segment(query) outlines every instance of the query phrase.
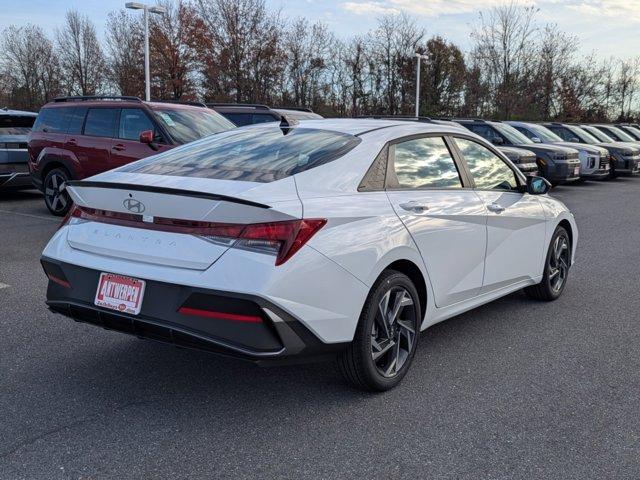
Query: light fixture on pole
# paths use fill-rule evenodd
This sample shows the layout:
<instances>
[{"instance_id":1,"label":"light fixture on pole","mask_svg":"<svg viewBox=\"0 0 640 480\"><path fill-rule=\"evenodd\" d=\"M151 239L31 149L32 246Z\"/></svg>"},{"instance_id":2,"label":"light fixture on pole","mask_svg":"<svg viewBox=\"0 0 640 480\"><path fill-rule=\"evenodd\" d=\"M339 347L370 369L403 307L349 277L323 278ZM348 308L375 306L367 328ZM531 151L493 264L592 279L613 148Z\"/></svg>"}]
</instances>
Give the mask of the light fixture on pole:
<instances>
[{"instance_id":1,"label":"light fixture on pole","mask_svg":"<svg viewBox=\"0 0 640 480\"><path fill-rule=\"evenodd\" d=\"M143 10L144 18L144 28L145 62L145 97L146 101L150 101L150 77L149 54L149 36L148 17L149 13L153 13L161 15L166 13L166 8L158 5L151 6L137 2L127 2L125 5L126 8L136 10Z\"/></svg>"},{"instance_id":2,"label":"light fixture on pole","mask_svg":"<svg viewBox=\"0 0 640 480\"><path fill-rule=\"evenodd\" d=\"M420 52L415 52L417 60L416 75L416 89L415 112L415 116L419 118L419 110L420 88L420 84L421 62L422 59L427 59L427 56L419 53Z\"/></svg>"}]
</instances>

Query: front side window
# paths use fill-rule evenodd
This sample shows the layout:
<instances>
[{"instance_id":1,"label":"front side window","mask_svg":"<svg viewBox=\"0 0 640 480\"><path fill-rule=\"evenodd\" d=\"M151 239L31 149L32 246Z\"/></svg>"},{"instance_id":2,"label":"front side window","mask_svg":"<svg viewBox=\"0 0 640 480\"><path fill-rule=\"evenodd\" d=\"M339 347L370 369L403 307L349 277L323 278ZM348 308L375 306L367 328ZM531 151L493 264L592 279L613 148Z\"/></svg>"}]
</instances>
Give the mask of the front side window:
<instances>
[{"instance_id":1,"label":"front side window","mask_svg":"<svg viewBox=\"0 0 640 480\"><path fill-rule=\"evenodd\" d=\"M610 136L614 138L619 141L626 142L634 142L635 140L628 134L620 129L616 127L611 126L609 127L602 127L602 131L603 130Z\"/></svg>"},{"instance_id":2,"label":"front side window","mask_svg":"<svg viewBox=\"0 0 640 480\"><path fill-rule=\"evenodd\" d=\"M184 144L213 134L232 129L236 126L221 115L207 108L165 108L153 110L160 123L168 132L171 137L179 144Z\"/></svg>"},{"instance_id":3,"label":"front side window","mask_svg":"<svg viewBox=\"0 0 640 480\"><path fill-rule=\"evenodd\" d=\"M91 108L88 112L84 129L84 134L91 136L114 138L116 137L118 109L108 108Z\"/></svg>"},{"instance_id":4,"label":"front side window","mask_svg":"<svg viewBox=\"0 0 640 480\"><path fill-rule=\"evenodd\" d=\"M462 188L462 183L456 165L446 144L442 137L428 137L405 141L395 145L395 153L390 164L387 184L388 188L397 189L446 188Z\"/></svg>"},{"instance_id":5,"label":"front side window","mask_svg":"<svg viewBox=\"0 0 640 480\"><path fill-rule=\"evenodd\" d=\"M155 131L155 126L142 109L134 108L125 108L121 110L119 129L119 138L127 140L131 140L138 141L140 137L140 133L144 131Z\"/></svg>"},{"instance_id":6,"label":"front side window","mask_svg":"<svg viewBox=\"0 0 640 480\"><path fill-rule=\"evenodd\" d=\"M468 165L471 175L475 183L476 188L486 190L516 190L519 186L515 172L499 157L486 147L474 141L461 138L455 138L456 143Z\"/></svg>"},{"instance_id":7,"label":"front side window","mask_svg":"<svg viewBox=\"0 0 640 480\"><path fill-rule=\"evenodd\" d=\"M149 174L260 182L272 182L314 168L334 160L344 155L360 143L360 139L352 135L326 130L298 128L291 129L285 134L278 125L264 124L265 125L242 129L236 129L202 139L121 167L119 171Z\"/></svg>"}]
</instances>

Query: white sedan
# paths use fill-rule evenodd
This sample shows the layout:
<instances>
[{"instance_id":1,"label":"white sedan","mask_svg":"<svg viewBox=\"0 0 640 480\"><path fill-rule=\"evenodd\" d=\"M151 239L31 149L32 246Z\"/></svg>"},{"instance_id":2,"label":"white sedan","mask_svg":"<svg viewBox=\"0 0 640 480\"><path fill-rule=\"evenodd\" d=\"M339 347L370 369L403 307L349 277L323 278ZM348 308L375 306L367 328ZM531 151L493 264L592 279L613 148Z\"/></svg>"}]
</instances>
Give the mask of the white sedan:
<instances>
[{"instance_id":1,"label":"white sedan","mask_svg":"<svg viewBox=\"0 0 640 480\"><path fill-rule=\"evenodd\" d=\"M538 299L555 300L564 291L579 235L573 216L562 203L546 195L550 185L541 177L526 177L492 145L462 127L426 122L362 119L311 120L288 124L286 118L282 123L263 124L220 133L82 181L69 182L68 189L75 205L42 254L42 263L49 280L47 303L50 309L81 321L143 337L267 363L334 357L347 380L362 388L381 391L395 386L405 375L415 355L421 329L521 289Z\"/></svg>"}]
</instances>

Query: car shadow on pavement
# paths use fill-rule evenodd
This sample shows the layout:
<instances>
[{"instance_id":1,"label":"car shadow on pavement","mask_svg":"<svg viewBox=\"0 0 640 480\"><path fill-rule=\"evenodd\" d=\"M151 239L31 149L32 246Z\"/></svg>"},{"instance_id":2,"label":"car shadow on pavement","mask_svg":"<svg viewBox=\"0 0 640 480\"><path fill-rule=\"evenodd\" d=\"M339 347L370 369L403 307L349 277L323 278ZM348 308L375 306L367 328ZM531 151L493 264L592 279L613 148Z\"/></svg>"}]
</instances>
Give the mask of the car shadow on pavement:
<instances>
[{"instance_id":1,"label":"car shadow on pavement","mask_svg":"<svg viewBox=\"0 0 640 480\"><path fill-rule=\"evenodd\" d=\"M31 200L42 197L42 193L36 190L18 190L14 191L11 190L7 191L0 191L0 203L5 202L13 202L18 201Z\"/></svg>"}]
</instances>

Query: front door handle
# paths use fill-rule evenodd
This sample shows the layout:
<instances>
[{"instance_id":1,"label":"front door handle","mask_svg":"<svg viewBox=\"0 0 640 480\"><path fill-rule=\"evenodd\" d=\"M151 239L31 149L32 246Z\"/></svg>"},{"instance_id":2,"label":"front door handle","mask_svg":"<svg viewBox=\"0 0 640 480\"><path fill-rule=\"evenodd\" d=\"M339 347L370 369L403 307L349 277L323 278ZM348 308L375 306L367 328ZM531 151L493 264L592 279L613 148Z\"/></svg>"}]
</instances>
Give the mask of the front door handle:
<instances>
[{"instance_id":1,"label":"front door handle","mask_svg":"<svg viewBox=\"0 0 640 480\"><path fill-rule=\"evenodd\" d=\"M122 144L117 144L113 146L112 149L118 151L123 151L127 148Z\"/></svg>"},{"instance_id":2,"label":"front door handle","mask_svg":"<svg viewBox=\"0 0 640 480\"><path fill-rule=\"evenodd\" d=\"M74 138L70 138L72 139L68 139L66 143L71 146L77 146L77 140Z\"/></svg>"},{"instance_id":3,"label":"front door handle","mask_svg":"<svg viewBox=\"0 0 640 480\"><path fill-rule=\"evenodd\" d=\"M504 210L505 212L505 207L502 206L496 203L492 203L488 205L487 204L487 209L492 212L497 213L502 213Z\"/></svg>"},{"instance_id":4,"label":"front door handle","mask_svg":"<svg viewBox=\"0 0 640 480\"><path fill-rule=\"evenodd\" d=\"M413 201L408 202L399 204L400 207L405 210L408 211L415 213L422 213L430 208L429 207L429 206L425 204L421 204L417 202Z\"/></svg>"}]
</instances>

